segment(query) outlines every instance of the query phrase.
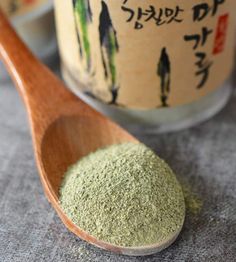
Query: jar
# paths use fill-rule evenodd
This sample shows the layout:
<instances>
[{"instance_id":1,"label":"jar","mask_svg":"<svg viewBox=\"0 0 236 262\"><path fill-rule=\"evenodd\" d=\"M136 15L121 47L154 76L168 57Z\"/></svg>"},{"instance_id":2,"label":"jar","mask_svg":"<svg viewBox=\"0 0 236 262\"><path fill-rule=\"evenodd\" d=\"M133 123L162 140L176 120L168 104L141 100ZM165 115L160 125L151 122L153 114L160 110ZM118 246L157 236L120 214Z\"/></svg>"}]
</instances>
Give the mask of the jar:
<instances>
[{"instance_id":1,"label":"jar","mask_svg":"<svg viewBox=\"0 0 236 262\"><path fill-rule=\"evenodd\" d=\"M204 1L184 0L173 1L159 0L124 0L120 1L108 0L71 0L65 1L55 0L55 10L58 40L61 58L61 68L62 74L70 89L90 105L119 123L131 129L139 128L140 125L148 130L159 132L175 130L191 126L212 116L224 106L230 97L231 89L230 76L233 68L234 46L234 16L235 0L208 0Z\"/></svg>"},{"instance_id":2,"label":"jar","mask_svg":"<svg viewBox=\"0 0 236 262\"><path fill-rule=\"evenodd\" d=\"M53 12L53 0L0 0L0 6L8 17L10 18L11 22L19 35L24 41L28 46L38 57L46 62L51 59L51 56L56 53L57 47L56 37ZM0 64L0 80L7 77L7 73L2 64Z\"/></svg>"}]
</instances>

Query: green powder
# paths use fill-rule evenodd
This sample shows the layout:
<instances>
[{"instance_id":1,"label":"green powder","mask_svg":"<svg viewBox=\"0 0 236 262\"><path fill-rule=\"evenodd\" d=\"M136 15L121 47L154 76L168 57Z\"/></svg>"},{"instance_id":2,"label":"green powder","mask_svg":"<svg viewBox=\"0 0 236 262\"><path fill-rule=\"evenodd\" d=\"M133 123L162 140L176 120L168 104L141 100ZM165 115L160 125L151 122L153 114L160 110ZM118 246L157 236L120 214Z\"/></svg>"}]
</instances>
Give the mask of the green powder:
<instances>
[{"instance_id":1,"label":"green powder","mask_svg":"<svg viewBox=\"0 0 236 262\"><path fill-rule=\"evenodd\" d=\"M197 215L199 214L201 210L203 205L203 201L193 192L190 186L190 185L185 182L186 183L181 183L183 192L184 195L186 208L187 212L189 212L193 215Z\"/></svg>"},{"instance_id":2,"label":"green powder","mask_svg":"<svg viewBox=\"0 0 236 262\"><path fill-rule=\"evenodd\" d=\"M185 206L184 199L181 187L172 171L168 165L156 155L153 151L142 144L124 143L125 144L114 145L97 151L85 157L78 162L67 171L60 191L60 203L64 211L73 222L81 228L100 240L121 246L139 246L155 244L157 242L162 241L181 229L185 215Z\"/></svg>"}]
</instances>

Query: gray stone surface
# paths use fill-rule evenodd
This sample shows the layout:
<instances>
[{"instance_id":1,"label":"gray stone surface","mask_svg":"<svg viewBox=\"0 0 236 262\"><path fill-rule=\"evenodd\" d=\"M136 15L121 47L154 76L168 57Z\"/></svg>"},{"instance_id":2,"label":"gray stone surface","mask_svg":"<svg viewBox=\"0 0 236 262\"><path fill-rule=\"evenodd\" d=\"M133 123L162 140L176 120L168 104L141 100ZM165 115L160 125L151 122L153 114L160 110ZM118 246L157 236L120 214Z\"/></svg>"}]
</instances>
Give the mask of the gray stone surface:
<instances>
[{"instance_id":1,"label":"gray stone surface","mask_svg":"<svg viewBox=\"0 0 236 262\"><path fill-rule=\"evenodd\" d=\"M0 262L67 261L131 262L182 261L205 261L209 262L236 261L236 97L235 93L225 109L211 120L191 129L171 134L153 135L148 135L144 133L139 133L138 138L151 147L172 166L180 179L190 184L192 189L203 202L202 210L194 216L188 209L183 231L177 241L168 249L158 254L144 258L131 258L117 255L103 251L85 243L67 230L45 198L37 173L32 149L32 145L25 111L22 103L15 89L11 83L0 83L0 258Z\"/></svg>"}]
</instances>

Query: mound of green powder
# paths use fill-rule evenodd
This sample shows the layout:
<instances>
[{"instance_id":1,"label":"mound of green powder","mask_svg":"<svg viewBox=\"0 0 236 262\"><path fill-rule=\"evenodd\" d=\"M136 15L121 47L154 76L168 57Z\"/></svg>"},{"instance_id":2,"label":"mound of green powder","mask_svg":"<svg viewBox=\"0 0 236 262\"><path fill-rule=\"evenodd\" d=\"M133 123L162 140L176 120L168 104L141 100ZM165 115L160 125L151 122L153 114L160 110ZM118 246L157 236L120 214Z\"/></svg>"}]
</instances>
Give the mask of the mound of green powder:
<instances>
[{"instance_id":1,"label":"mound of green powder","mask_svg":"<svg viewBox=\"0 0 236 262\"><path fill-rule=\"evenodd\" d=\"M149 245L162 241L181 229L185 215L185 206L184 199L181 187L172 171L168 165L156 155L153 151L142 144L124 143L101 149L85 157L69 168L65 175L60 191L60 203L63 210L74 223L94 237L100 240L125 247Z\"/></svg>"}]
</instances>

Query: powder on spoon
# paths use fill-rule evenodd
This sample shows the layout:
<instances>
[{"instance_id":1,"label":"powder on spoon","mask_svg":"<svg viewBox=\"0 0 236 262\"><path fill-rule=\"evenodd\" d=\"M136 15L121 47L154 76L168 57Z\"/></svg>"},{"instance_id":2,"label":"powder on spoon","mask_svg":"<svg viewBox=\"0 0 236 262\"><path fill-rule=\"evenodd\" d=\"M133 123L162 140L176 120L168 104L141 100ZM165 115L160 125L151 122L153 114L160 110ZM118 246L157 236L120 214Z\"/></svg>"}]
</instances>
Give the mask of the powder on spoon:
<instances>
[{"instance_id":1,"label":"powder on spoon","mask_svg":"<svg viewBox=\"0 0 236 262\"><path fill-rule=\"evenodd\" d=\"M173 172L167 164L161 159L150 149L143 144L127 143L110 146L96 151L83 158L67 170L60 191L60 203L62 208L69 218L78 226L82 229L98 239L113 244L125 247L135 247L154 244L167 239L172 235L178 232L182 227L185 215L185 205L182 190Z\"/></svg>"}]
</instances>

